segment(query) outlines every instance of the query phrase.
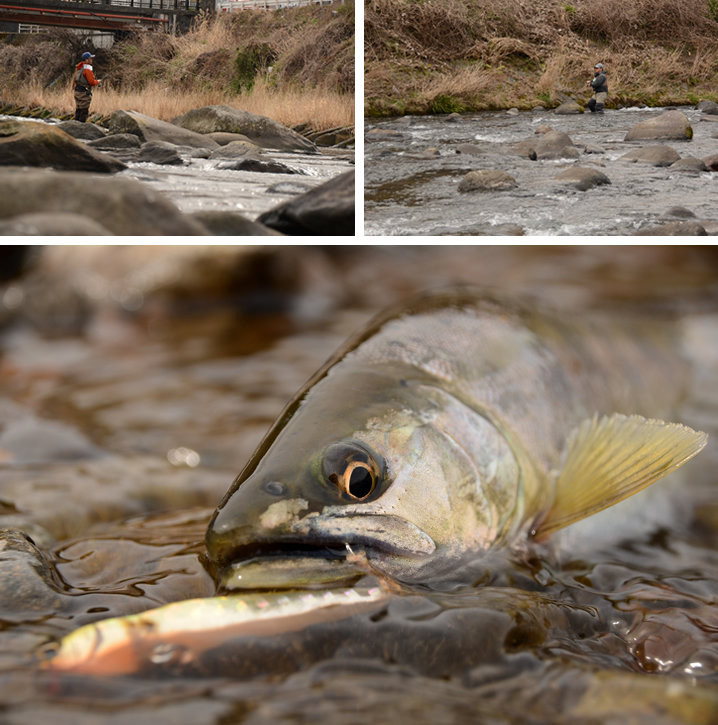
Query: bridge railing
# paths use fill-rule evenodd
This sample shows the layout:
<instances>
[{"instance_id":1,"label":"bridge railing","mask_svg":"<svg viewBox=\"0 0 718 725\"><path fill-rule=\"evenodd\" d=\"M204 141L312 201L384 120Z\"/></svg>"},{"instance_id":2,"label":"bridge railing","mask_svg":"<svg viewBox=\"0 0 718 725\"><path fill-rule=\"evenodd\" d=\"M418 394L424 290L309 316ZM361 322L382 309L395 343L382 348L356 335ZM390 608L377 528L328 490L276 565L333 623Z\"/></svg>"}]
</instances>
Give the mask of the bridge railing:
<instances>
[{"instance_id":1,"label":"bridge railing","mask_svg":"<svg viewBox=\"0 0 718 725\"><path fill-rule=\"evenodd\" d=\"M328 5L332 4L333 0L220 0L216 5L217 12L232 12L250 9L275 10L287 7L295 7L313 5Z\"/></svg>"},{"instance_id":2,"label":"bridge railing","mask_svg":"<svg viewBox=\"0 0 718 725\"><path fill-rule=\"evenodd\" d=\"M116 7L167 10L190 11L196 11L200 9L201 5L201 0L68 0L78 4L87 5L99 6L103 8Z\"/></svg>"}]
</instances>

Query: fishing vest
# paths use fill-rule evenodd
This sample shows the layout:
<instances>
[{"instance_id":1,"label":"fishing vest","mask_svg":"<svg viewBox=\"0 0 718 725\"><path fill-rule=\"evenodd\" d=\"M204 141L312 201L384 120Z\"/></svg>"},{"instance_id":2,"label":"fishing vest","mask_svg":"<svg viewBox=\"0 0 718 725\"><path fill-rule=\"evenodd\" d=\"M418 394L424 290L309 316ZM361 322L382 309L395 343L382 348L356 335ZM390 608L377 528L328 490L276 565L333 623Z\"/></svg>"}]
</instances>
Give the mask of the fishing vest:
<instances>
[{"instance_id":1,"label":"fishing vest","mask_svg":"<svg viewBox=\"0 0 718 725\"><path fill-rule=\"evenodd\" d=\"M83 64L81 68L76 71L75 78L75 84L85 86L88 90L90 86L88 79L84 76L84 71L87 67L92 71L92 66L87 64Z\"/></svg>"},{"instance_id":2,"label":"fishing vest","mask_svg":"<svg viewBox=\"0 0 718 725\"><path fill-rule=\"evenodd\" d=\"M602 72L596 75L592 81L592 85L595 93L608 93L608 89L607 78L606 74ZM598 85L593 85L601 76L604 80Z\"/></svg>"}]
</instances>

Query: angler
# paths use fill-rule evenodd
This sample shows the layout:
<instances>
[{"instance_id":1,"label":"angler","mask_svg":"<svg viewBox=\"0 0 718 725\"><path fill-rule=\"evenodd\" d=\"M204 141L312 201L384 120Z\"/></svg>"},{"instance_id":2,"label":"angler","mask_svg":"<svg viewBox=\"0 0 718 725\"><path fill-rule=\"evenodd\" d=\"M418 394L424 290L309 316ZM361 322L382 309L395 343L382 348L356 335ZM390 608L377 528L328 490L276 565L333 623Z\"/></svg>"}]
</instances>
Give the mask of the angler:
<instances>
[{"instance_id":1,"label":"angler","mask_svg":"<svg viewBox=\"0 0 718 725\"><path fill-rule=\"evenodd\" d=\"M594 90L594 96L588 102L587 106L590 112L603 114L605 101L607 100L608 92L607 75L602 63L597 63L594 68L594 79L587 81L587 86Z\"/></svg>"},{"instance_id":2,"label":"angler","mask_svg":"<svg viewBox=\"0 0 718 725\"><path fill-rule=\"evenodd\" d=\"M89 61L96 56L88 52L84 52L81 57L81 61L76 66L73 81L75 103L76 105L75 120L85 123L87 119L92 99L92 88L101 84L95 77L93 71L93 67Z\"/></svg>"}]
</instances>

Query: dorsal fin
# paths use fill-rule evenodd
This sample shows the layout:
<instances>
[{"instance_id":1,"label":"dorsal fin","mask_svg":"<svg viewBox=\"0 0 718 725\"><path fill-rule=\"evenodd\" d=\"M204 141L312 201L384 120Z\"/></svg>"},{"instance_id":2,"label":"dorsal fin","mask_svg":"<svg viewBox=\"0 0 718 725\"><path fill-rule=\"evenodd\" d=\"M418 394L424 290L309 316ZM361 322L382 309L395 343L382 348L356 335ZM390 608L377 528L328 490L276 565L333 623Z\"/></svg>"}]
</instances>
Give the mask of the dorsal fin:
<instances>
[{"instance_id":1,"label":"dorsal fin","mask_svg":"<svg viewBox=\"0 0 718 725\"><path fill-rule=\"evenodd\" d=\"M536 523L535 536L544 536L615 504L645 488L680 466L695 455L705 446L707 435L682 425L635 416L614 415L584 420L568 437L562 469L557 477L553 504L544 518Z\"/></svg>"}]
</instances>

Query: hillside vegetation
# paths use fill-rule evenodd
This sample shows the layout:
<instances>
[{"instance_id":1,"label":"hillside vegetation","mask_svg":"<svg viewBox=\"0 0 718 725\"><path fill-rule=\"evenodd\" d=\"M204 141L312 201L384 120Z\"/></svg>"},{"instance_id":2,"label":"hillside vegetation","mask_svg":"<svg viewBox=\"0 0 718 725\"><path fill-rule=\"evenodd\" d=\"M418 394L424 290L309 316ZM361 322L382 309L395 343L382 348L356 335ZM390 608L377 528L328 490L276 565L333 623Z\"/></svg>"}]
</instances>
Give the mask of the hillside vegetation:
<instances>
[{"instance_id":1,"label":"hillside vegetation","mask_svg":"<svg viewBox=\"0 0 718 725\"><path fill-rule=\"evenodd\" d=\"M552 108L568 96L582 102L591 96L585 85L596 62L603 62L608 71L610 95L606 106L690 104L704 98L715 100L718 92L718 0L492 0L366 0L365 11L365 111L367 115L399 115L407 113L440 113L512 108L527 110L539 105Z\"/></svg>"},{"instance_id":2,"label":"hillside vegetation","mask_svg":"<svg viewBox=\"0 0 718 725\"><path fill-rule=\"evenodd\" d=\"M203 15L196 20L190 32L179 35L143 32L118 40L110 49L97 49L93 63L97 77L106 79L94 95L91 112L102 115L118 109L133 109L166 121L193 108L223 103L267 116L287 125L310 123L316 128L353 124L355 62L354 57L354 3L350 0L342 4L296 8L270 12L258 11ZM62 29L53 29L47 34L7 38L0 45L0 64L4 70L0 83L0 95L4 100L26 106L41 106L64 114L75 111L70 87L73 67L86 47L81 37Z\"/></svg>"}]
</instances>

